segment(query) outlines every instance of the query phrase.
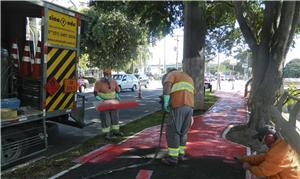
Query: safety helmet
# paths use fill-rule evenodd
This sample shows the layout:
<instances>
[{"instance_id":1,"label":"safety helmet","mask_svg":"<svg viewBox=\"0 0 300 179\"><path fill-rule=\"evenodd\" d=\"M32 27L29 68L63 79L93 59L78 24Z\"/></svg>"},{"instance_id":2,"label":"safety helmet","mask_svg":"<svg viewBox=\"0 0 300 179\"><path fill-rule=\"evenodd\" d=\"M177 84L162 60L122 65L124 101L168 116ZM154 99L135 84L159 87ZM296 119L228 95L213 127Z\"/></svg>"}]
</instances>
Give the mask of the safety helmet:
<instances>
[{"instance_id":1,"label":"safety helmet","mask_svg":"<svg viewBox=\"0 0 300 179\"><path fill-rule=\"evenodd\" d=\"M277 137L277 133L274 127L270 125L266 125L263 127L258 129L258 133L252 137L255 139L257 139L261 141L269 146L276 141Z\"/></svg>"}]
</instances>

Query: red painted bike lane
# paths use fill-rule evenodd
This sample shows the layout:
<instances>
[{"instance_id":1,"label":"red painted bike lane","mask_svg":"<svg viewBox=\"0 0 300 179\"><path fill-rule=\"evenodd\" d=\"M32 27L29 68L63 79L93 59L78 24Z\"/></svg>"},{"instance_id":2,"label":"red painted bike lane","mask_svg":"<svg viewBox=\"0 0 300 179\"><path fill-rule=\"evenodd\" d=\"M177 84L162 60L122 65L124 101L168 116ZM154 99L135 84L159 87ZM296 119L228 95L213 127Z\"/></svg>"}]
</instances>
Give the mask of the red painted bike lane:
<instances>
[{"instance_id":1,"label":"red painted bike lane","mask_svg":"<svg viewBox=\"0 0 300 179\"><path fill-rule=\"evenodd\" d=\"M216 93L221 98L217 102L208 112L201 116L194 117L194 123L189 131L187 147L187 155L193 158L196 158L204 156L213 156L222 157L226 159L231 159L238 154L245 154L246 148L238 144L233 143L223 138L222 135L225 129L231 124L235 125L237 124L246 123L247 117L246 118L247 113L245 104L243 99L241 96L228 93ZM83 163L103 163L108 162L128 151L132 149L145 149L157 147L159 136L160 126L155 126L144 130L136 135L118 144L108 146L100 150L95 151L78 159L76 162ZM165 137L165 132L163 133L162 148L167 148Z\"/></svg>"},{"instance_id":2,"label":"red painted bike lane","mask_svg":"<svg viewBox=\"0 0 300 179\"><path fill-rule=\"evenodd\" d=\"M233 156L246 154L246 147L240 145L227 140L222 137L224 132L229 125L235 125L245 123L247 122L247 111L245 102L242 96L238 94L221 92L217 92L216 94L219 98L215 105L207 112L203 115L194 117L194 122L188 134L188 139L186 151L187 154L190 158L195 159L205 157L214 157L223 158L223 162L232 163L234 162ZM74 162L84 165L103 165L113 161L127 152L132 150L143 149L149 149L157 147L159 138L160 126L157 126L148 128L118 144L108 145L81 157ZM162 148L166 149L167 147L165 136L165 131L163 134Z\"/></svg>"}]
</instances>

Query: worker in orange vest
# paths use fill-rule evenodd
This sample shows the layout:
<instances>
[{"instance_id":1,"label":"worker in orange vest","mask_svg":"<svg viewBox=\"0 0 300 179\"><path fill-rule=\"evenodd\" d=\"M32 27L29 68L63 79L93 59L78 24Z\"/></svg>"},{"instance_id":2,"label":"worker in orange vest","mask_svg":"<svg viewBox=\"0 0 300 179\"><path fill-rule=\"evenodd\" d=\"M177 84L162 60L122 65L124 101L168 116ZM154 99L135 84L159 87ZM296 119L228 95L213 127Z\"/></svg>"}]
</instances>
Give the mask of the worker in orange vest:
<instances>
[{"instance_id":1,"label":"worker in orange vest","mask_svg":"<svg viewBox=\"0 0 300 179\"><path fill-rule=\"evenodd\" d=\"M103 70L104 77L99 80L95 83L94 92L94 93L96 100L101 102L107 100L120 100L119 94L120 90L120 89L116 81L112 79L112 72L110 68L108 68ZM100 116L102 128L102 134L104 134L106 139L110 140L112 136L120 136L124 135L120 132L119 119L119 114L118 110L107 110L109 111L104 111L100 112Z\"/></svg>"},{"instance_id":2,"label":"worker in orange vest","mask_svg":"<svg viewBox=\"0 0 300 179\"><path fill-rule=\"evenodd\" d=\"M169 118L166 127L166 136L168 147L168 154L166 157L162 158L161 162L167 165L172 165L174 166L178 164L178 161L182 161L186 159L185 154L185 147L187 140L187 134L189 129L191 125L193 112L194 102L194 84L192 78L187 74L181 71L178 71L174 69L170 69L168 73L163 80L163 107L166 112L170 112Z\"/></svg>"},{"instance_id":3,"label":"worker in orange vest","mask_svg":"<svg viewBox=\"0 0 300 179\"><path fill-rule=\"evenodd\" d=\"M235 157L239 160L244 163L243 166L244 169L249 170L255 175L259 177L266 177L266 179L300 179L300 165L298 155L292 148L276 131L272 126L267 125L257 130L259 131L253 138L257 139L264 143L268 148L267 152L257 155L246 156L240 157Z\"/></svg>"}]
</instances>

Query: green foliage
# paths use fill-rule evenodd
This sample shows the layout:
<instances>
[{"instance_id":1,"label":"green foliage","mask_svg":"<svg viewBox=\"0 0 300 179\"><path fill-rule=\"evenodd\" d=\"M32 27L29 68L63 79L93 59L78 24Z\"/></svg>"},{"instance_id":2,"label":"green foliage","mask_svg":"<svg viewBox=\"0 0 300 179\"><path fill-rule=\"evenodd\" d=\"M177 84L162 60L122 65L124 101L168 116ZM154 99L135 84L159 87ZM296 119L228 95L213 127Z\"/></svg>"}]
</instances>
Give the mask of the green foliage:
<instances>
[{"instance_id":1,"label":"green foliage","mask_svg":"<svg viewBox=\"0 0 300 179\"><path fill-rule=\"evenodd\" d=\"M239 28L235 27L235 17L234 10L231 3L223 1L224 2L208 2L206 10L206 21L208 32L206 36L206 42L205 40L206 47L205 52L207 57L211 57L216 56L217 53L224 53L228 55L232 54L232 48L238 46L243 40L243 38L239 29Z\"/></svg>"},{"instance_id":2,"label":"green foliage","mask_svg":"<svg viewBox=\"0 0 300 179\"><path fill-rule=\"evenodd\" d=\"M224 73L229 74L231 71L232 73L232 68L233 68L231 64L230 65L230 60L226 60L221 63L219 71Z\"/></svg>"},{"instance_id":3,"label":"green foliage","mask_svg":"<svg viewBox=\"0 0 300 179\"><path fill-rule=\"evenodd\" d=\"M172 32L172 30L183 25L183 2L177 1L93 1L91 5L105 12L110 12L114 10L117 10L123 13L131 20L139 19L138 24L141 26L145 26L148 30L148 38L149 42L154 42L164 36Z\"/></svg>"},{"instance_id":4,"label":"green foliage","mask_svg":"<svg viewBox=\"0 0 300 179\"><path fill-rule=\"evenodd\" d=\"M252 63L252 59L250 50L249 49L245 50L239 49L241 50L236 51L236 55L234 57L238 62L234 69L236 73L243 74L244 74L244 68L242 66L243 64L247 64L248 66L249 67L250 67Z\"/></svg>"},{"instance_id":5,"label":"green foliage","mask_svg":"<svg viewBox=\"0 0 300 179\"><path fill-rule=\"evenodd\" d=\"M295 59L286 64L286 66L284 68L284 77L287 78L300 78L300 59Z\"/></svg>"},{"instance_id":6,"label":"green foliage","mask_svg":"<svg viewBox=\"0 0 300 179\"><path fill-rule=\"evenodd\" d=\"M248 21L249 26L255 34L254 34L258 42L260 42L262 37L262 35L260 35L261 29L262 31L263 15L263 11L265 8L265 4L264 6L263 1L250 1L248 2L243 4L245 7L245 16L247 23Z\"/></svg>"},{"instance_id":7,"label":"green foliage","mask_svg":"<svg viewBox=\"0 0 300 179\"><path fill-rule=\"evenodd\" d=\"M89 55L86 53L82 53L80 56L78 66L80 69L84 70L88 69L89 61Z\"/></svg>"},{"instance_id":8,"label":"green foliage","mask_svg":"<svg viewBox=\"0 0 300 179\"><path fill-rule=\"evenodd\" d=\"M103 12L94 8L90 8L87 13L88 19L88 25L87 32L83 36L82 43L84 47L83 50L89 54L91 65L96 67L103 68L111 67L115 70L122 70L131 60L136 58L138 54L138 49L139 45L143 45L146 43L146 39L147 29L138 25L138 21L136 20L128 19L125 15L120 12L115 10L108 12Z\"/></svg>"},{"instance_id":9,"label":"green foliage","mask_svg":"<svg viewBox=\"0 0 300 179\"><path fill-rule=\"evenodd\" d=\"M297 89L296 86L297 85L291 84L288 89L288 93L293 96L297 98L300 98L300 89ZM291 110L293 106L297 103L297 100L296 100L292 98L288 97L284 103L284 105L288 110L289 111Z\"/></svg>"}]
</instances>

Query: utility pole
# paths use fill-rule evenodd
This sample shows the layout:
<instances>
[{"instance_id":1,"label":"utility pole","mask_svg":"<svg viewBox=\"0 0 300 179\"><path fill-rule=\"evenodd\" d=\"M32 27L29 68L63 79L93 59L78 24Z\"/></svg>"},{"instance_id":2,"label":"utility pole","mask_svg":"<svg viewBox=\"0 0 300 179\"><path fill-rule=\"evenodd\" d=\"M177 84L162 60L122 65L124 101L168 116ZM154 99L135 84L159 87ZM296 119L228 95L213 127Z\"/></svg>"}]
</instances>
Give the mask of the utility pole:
<instances>
[{"instance_id":1,"label":"utility pole","mask_svg":"<svg viewBox=\"0 0 300 179\"><path fill-rule=\"evenodd\" d=\"M164 39L164 63L163 70L165 74L166 72L166 36Z\"/></svg>"},{"instance_id":2,"label":"utility pole","mask_svg":"<svg viewBox=\"0 0 300 179\"><path fill-rule=\"evenodd\" d=\"M179 35L176 35L176 69L178 69L178 46L179 38L178 40Z\"/></svg>"},{"instance_id":3,"label":"utility pole","mask_svg":"<svg viewBox=\"0 0 300 179\"><path fill-rule=\"evenodd\" d=\"M220 66L220 54L218 50L218 58L217 56L218 60L217 75L217 90L220 90L221 88L221 81Z\"/></svg>"}]
</instances>

